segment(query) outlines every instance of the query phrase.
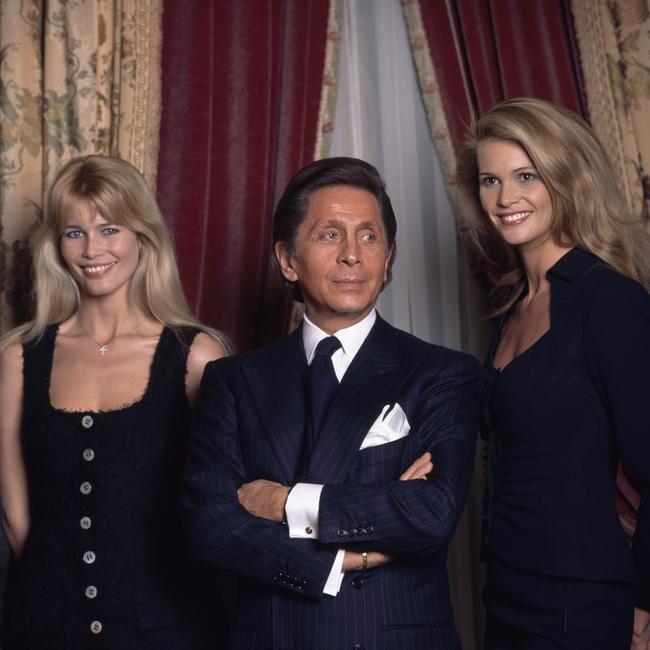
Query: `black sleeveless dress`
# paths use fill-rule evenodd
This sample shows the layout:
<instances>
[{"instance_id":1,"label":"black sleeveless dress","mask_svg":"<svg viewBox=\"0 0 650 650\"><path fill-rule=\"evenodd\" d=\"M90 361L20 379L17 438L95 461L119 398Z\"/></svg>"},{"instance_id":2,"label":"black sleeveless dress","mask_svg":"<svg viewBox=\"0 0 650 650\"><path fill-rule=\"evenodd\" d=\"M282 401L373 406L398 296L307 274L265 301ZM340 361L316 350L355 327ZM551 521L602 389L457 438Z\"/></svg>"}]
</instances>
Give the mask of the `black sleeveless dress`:
<instances>
[{"instance_id":1,"label":"black sleeveless dress","mask_svg":"<svg viewBox=\"0 0 650 650\"><path fill-rule=\"evenodd\" d=\"M214 576L193 566L185 554L179 504L180 483L186 453L190 414L185 391L186 357L197 330L186 329L178 336L165 327L156 348L145 393L137 402L108 412L70 412L56 409L50 404L49 389L57 326L50 326L40 341L24 346L24 388L22 434L30 504L30 532L21 558L10 567L3 649L74 650L83 649L130 650L195 650L220 648L224 642Z\"/></svg>"}]
</instances>

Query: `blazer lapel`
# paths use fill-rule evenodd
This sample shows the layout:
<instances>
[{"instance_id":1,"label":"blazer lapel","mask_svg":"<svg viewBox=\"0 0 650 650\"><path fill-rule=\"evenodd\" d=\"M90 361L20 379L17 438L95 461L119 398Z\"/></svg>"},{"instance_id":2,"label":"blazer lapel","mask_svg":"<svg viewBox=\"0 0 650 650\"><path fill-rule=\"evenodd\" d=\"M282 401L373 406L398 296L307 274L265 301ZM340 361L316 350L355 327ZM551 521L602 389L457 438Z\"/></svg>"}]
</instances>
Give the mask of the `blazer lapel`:
<instances>
[{"instance_id":1,"label":"blazer lapel","mask_svg":"<svg viewBox=\"0 0 650 650\"><path fill-rule=\"evenodd\" d=\"M365 436L384 405L390 402L400 383L402 349L391 335L393 328L379 318L343 378L333 402L329 408L324 424L309 462L306 480L313 483L342 483L350 470L356 454Z\"/></svg>"},{"instance_id":2,"label":"blazer lapel","mask_svg":"<svg viewBox=\"0 0 650 650\"><path fill-rule=\"evenodd\" d=\"M244 366L244 371L258 415L258 419L281 468L283 482L291 483L296 475L303 438L305 422L304 377L307 367L302 340L301 327L269 349L269 354L263 357L255 357L255 362Z\"/></svg>"}]
</instances>

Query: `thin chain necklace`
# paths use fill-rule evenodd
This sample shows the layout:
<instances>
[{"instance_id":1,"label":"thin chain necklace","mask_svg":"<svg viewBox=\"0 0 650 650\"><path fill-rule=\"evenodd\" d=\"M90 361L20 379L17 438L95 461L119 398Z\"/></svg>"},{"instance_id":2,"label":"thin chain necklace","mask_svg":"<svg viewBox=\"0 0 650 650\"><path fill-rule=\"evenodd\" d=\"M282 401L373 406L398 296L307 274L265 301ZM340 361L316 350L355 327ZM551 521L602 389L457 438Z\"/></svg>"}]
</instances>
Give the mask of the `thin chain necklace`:
<instances>
[{"instance_id":1,"label":"thin chain necklace","mask_svg":"<svg viewBox=\"0 0 650 650\"><path fill-rule=\"evenodd\" d=\"M79 318L77 318L77 322L81 328L90 339L98 346L98 350L99 354L103 357L108 351L108 346L116 340L119 335L115 334L110 340L103 344L100 343L84 326ZM140 320L134 329L134 331L137 331L143 320Z\"/></svg>"}]
</instances>

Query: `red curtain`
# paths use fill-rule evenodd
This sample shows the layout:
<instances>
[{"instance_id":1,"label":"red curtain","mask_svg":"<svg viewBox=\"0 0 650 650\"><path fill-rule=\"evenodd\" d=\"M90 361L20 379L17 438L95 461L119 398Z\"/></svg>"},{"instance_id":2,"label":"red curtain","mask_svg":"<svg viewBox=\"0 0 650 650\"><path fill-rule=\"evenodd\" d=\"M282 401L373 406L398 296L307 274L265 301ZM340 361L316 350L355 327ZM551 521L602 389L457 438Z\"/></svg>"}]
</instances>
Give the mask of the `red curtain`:
<instances>
[{"instance_id":1,"label":"red curtain","mask_svg":"<svg viewBox=\"0 0 650 650\"><path fill-rule=\"evenodd\" d=\"M183 0L164 3L162 116L157 198L174 236L182 281L192 310L203 322L230 333L240 351L277 339L284 331L290 310L270 263L271 218L274 206L289 177L313 158L327 38L328 0Z\"/></svg>"},{"instance_id":2,"label":"red curtain","mask_svg":"<svg viewBox=\"0 0 650 650\"><path fill-rule=\"evenodd\" d=\"M421 15L440 88L454 148L458 151L462 144L464 132L472 117L482 114L499 101L520 96L532 96L553 101L586 117L583 85L580 72L572 18L569 3L562 0L452 0L420 0Z\"/></svg>"}]
</instances>

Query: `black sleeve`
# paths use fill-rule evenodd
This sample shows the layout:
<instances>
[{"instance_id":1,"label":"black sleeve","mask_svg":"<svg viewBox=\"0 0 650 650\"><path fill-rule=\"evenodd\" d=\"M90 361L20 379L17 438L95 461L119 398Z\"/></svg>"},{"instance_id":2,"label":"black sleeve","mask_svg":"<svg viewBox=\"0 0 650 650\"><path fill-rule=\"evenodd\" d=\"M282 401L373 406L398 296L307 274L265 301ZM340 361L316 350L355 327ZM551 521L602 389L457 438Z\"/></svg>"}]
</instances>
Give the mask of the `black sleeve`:
<instances>
[{"instance_id":1,"label":"black sleeve","mask_svg":"<svg viewBox=\"0 0 650 650\"><path fill-rule=\"evenodd\" d=\"M635 605L650 612L650 296L640 284L624 278L618 278L597 289L585 314L585 353L589 372L604 393L604 400L616 438L621 463L628 479L641 495L633 546L638 578L638 584Z\"/></svg>"}]
</instances>

